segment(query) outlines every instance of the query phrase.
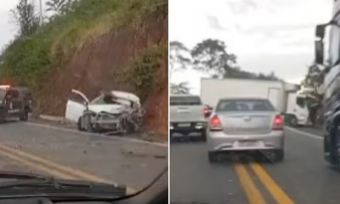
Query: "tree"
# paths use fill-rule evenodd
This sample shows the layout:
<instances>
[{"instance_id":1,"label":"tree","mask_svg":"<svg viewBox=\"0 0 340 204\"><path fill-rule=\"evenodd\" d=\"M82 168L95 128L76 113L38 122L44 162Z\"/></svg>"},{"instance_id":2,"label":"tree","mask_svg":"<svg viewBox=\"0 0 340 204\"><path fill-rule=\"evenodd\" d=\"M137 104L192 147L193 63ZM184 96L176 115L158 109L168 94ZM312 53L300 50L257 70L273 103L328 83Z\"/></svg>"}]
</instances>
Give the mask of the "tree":
<instances>
[{"instance_id":1,"label":"tree","mask_svg":"<svg viewBox=\"0 0 340 204\"><path fill-rule=\"evenodd\" d=\"M320 69L314 62L312 65L308 66L308 70L305 78L302 82L301 85L311 91L306 91L307 93L307 106L309 110L309 117L312 122L313 125L315 125L318 111L322 106L323 95L318 92L320 86L322 85L324 77L324 74ZM323 114L319 115L322 116Z\"/></svg>"},{"instance_id":2,"label":"tree","mask_svg":"<svg viewBox=\"0 0 340 204\"><path fill-rule=\"evenodd\" d=\"M178 41L174 41L170 42L170 69L171 73L175 72L176 71L185 69L189 66L191 65L191 61L190 57L186 57L185 54L188 54L189 56L189 49L182 43Z\"/></svg>"},{"instance_id":3,"label":"tree","mask_svg":"<svg viewBox=\"0 0 340 204\"><path fill-rule=\"evenodd\" d=\"M39 22L40 22L39 18L35 13L35 6L34 1L26 0L20 0L18 4L15 9L11 10L12 17L13 17L15 21L19 26L20 27L19 31L20 36L23 37L28 36L32 34L36 31L39 26Z\"/></svg>"},{"instance_id":4,"label":"tree","mask_svg":"<svg viewBox=\"0 0 340 204\"><path fill-rule=\"evenodd\" d=\"M66 5L67 5L72 1L70 0L50 0L45 3L47 7L46 11L53 11L58 12L64 9Z\"/></svg>"},{"instance_id":5,"label":"tree","mask_svg":"<svg viewBox=\"0 0 340 204\"><path fill-rule=\"evenodd\" d=\"M193 60L193 65L195 69L209 73L216 78L217 76L224 77L230 74L235 73L236 65L236 55L228 53L226 50L226 45L221 41L217 40L207 39L196 45L191 52Z\"/></svg>"},{"instance_id":6,"label":"tree","mask_svg":"<svg viewBox=\"0 0 340 204\"><path fill-rule=\"evenodd\" d=\"M183 82L178 84L172 83L170 85L170 90L172 94L188 94L190 93L190 89L188 85L188 82Z\"/></svg>"},{"instance_id":7,"label":"tree","mask_svg":"<svg viewBox=\"0 0 340 204\"><path fill-rule=\"evenodd\" d=\"M324 75L324 74L317 65L313 63L313 64L308 67L308 70L304 80L303 79L302 85L307 88L311 88L313 91L310 93L316 96L320 94L318 94L318 89L321 85L323 83Z\"/></svg>"}]
</instances>

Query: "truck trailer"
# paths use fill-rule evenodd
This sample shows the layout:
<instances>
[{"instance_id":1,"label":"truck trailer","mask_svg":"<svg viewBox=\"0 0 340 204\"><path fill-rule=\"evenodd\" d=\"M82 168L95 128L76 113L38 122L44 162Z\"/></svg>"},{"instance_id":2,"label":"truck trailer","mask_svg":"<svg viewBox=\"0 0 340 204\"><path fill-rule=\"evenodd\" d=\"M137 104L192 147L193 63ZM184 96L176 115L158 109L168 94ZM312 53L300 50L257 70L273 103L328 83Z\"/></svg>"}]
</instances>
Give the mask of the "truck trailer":
<instances>
[{"instance_id":1,"label":"truck trailer","mask_svg":"<svg viewBox=\"0 0 340 204\"><path fill-rule=\"evenodd\" d=\"M303 126L307 125L309 121L308 119L309 113L306 101L307 95L297 85L279 81L249 79L230 79L232 78L223 79L201 78L201 97L203 102L211 107L215 107L219 99L222 98L249 97L259 97L268 99L279 113L284 116L286 122L293 126Z\"/></svg>"}]
</instances>

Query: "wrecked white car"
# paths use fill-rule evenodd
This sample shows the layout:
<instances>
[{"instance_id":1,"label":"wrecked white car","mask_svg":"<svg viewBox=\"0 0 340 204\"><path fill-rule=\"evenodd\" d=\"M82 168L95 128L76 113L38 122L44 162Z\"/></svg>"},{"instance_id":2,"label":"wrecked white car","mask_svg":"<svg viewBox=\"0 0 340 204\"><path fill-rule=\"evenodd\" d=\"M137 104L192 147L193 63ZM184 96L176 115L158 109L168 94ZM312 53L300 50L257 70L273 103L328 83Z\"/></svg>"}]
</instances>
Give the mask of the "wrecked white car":
<instances>
[{"instance_id":1,"label":"wrecked white car","mask_svg":"<svg viewBox=\"0 0 340 204\"><path fill-rule=\"evenodd\" d=\"M131 93L116 91L107 92L102 94L91 101L81 92L76 90L73 90L67 102L66 109L65 118L70 121L78 124L78 130L83 131L95 132L110 131L119 134L128 134L136 131L141 127L144 111L140 103L140 99L135 95Z\"/></svg>"}]
</instances>

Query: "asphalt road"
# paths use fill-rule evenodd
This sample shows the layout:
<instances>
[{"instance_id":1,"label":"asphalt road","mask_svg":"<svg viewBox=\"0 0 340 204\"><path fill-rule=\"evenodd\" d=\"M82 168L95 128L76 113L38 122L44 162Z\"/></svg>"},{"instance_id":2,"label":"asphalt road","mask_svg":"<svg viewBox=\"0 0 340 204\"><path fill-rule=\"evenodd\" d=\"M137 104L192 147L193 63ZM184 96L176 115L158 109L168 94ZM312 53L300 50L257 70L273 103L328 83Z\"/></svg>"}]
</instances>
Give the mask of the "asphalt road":
<instances>
[{"instance_id":1,"label":"asphalt road","mask_svg":"<svg viewBox=\"0 0 340 204\"><path fill-rule=\"evenodd\" d=\"M234 158L223 160L217 164L208 164L207 153L205 143L200 142L180 143L174 143L170 145L171 172L170 175L171 202L186 202L193 201L205 203L242 204L314 204L325 204L340 203L340 174L331 168L323 159L322 146L322 138L313 131L299 130L288 128L285 129L286 140L285 141L285 160L281 163L274 164L266 161L239 161Z\"/></svg>"},{"instance_id":2,"label":"asphalt road","mask_svg":"<svg viewBox=\"0 0 340 204\"><path fill-rule=\"evenodd\" d=\"M22 172L29 172L40 173L68 179L87 180L127 185L130 189L137 190L149 184L161 171L167 164L167 147L160 144L157 145L150 143L137 140L102 136L86 133L81 133L75 130L66 129L59 127L48 126L32 123L13 122L0 125L0 170L6 170Z\"/></svg>"}]
</instances>

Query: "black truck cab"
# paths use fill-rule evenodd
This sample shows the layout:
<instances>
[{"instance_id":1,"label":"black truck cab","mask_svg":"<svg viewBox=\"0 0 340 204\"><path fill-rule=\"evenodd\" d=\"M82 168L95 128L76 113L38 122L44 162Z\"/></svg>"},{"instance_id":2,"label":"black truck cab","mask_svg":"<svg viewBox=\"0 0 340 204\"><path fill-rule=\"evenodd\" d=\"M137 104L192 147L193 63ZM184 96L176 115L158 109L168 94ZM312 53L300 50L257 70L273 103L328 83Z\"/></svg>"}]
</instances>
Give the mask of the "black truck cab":
<instances>
[{"instance_id":1,"label":"black truck cab","mask_svg":"<svg viewBox=\"0 0 340 204\"><path fill-rule=\"evenodd\" d=\"M331 165L336 165L338 170L340 170L340 0L334 0L332 19L328 23L322 24L316 26L315 41L315 63L322 68L323 84L322 93L323 97L324 127L323 125L324 145L324 157ZM326 43L327 47L327 50L324 49Z\"/></svg>"},{"instance_id":2,"label":"black truck cab","mask_svg":"<svg viewBox=\"0 0 340 204\"><path fill-rule=\"evenodd\" d=\"M0 122L4 122L8 119L15 119L19 118L22 121L26 121L28 120L28 116L32 111L32 95L28 88L13 87L0 85Z\"/></svg>"}]
</instances>

